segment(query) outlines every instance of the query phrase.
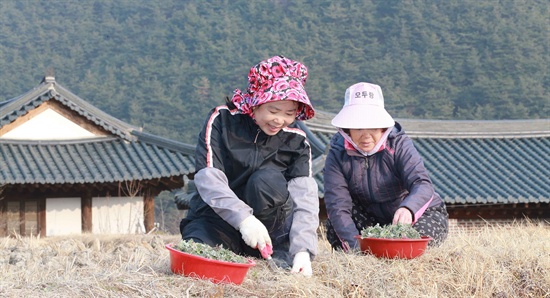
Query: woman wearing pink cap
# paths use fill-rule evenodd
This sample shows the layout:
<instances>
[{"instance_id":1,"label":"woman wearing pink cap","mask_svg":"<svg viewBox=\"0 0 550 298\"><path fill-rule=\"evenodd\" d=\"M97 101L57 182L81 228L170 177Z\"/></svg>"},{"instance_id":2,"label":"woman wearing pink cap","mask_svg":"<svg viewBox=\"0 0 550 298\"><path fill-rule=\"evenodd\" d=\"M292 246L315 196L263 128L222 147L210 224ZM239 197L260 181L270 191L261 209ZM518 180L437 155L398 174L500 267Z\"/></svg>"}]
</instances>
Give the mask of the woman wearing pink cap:
<instances>
[{"instance_id":1,"label":"woman wearing pink cap","mask_svg":"<svg viewBox=\"0 0 550 298\"><path fill-rule=\"evenodd\" d=\"M395 122L385 109L382 91L379 85L361 82L353 85L346 90L344 107L333 119L331 124L339 129L330 142L330 149L325 163L324 172L325 202L328 218L326 222L327 238L333 248L345 251L359 249L359 245L354 236L359 234L363 228L377 224L384 225L401 223L410 224L422 235L429 236L435 239L430 244L437 244L446 239L448 231L448 216L444 202L434 190L432 183L421 157L399 123Z\"/></svg>"},{"instance_id":2,"label":"woman wearing pink cap","mask_svg":"<svg viewBox=\"0 0 550 298\"><path fill-rule=\"evenodd\" d=\"M281 56L275 56L252 67L248 75L249 85L245 93L236 89L232 98L226 105L216 107L210 112L200 133L195 155L196 171L194 182L198 192L192 197L188 214L181 222L180 229L183 239L208 244L212 246L221 245L237 253L250 255L267 257L273 253L273 260L280 266L305 275L312 275L311 260L317 253L318 203L317 185L312 175L312 159L310 146L302 130L289 127L295 120L306 120L314 117L314 111L304 88L308 73L306 67L300 63Z\"/></svg>"}]
</instances>

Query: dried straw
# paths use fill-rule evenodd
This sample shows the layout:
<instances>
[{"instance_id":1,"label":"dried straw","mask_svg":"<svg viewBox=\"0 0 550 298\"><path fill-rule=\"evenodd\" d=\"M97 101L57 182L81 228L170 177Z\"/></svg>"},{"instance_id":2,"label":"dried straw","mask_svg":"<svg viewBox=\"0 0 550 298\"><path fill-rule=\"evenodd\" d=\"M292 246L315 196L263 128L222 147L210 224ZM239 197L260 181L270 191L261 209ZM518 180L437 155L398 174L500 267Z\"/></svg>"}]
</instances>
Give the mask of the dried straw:
<instances>
[{"instance_id":1,"label":"dried straw","mask_svg":"<svg viewBox=\"0 0 550 298\"><path fill-rule=\"evenodd\" d=\"M319 253L313 263L314 276L309 278L284 272L276 273L271 271L264 260L256 260L257 265L251 268L242 285L220 284L173 274L170 270L169 254L164 244L179 241L179 235L78 235L70 237L28 238L0 238L0 297L550 297L550 227L543 224L516 225L510 226L489 226L474 232L459 231L452 234L442 246L428 249L422 256L411 260L389 259L379 259L369 255L333 252L324 238L320 236Z\"/></svg>"}]
</instances>

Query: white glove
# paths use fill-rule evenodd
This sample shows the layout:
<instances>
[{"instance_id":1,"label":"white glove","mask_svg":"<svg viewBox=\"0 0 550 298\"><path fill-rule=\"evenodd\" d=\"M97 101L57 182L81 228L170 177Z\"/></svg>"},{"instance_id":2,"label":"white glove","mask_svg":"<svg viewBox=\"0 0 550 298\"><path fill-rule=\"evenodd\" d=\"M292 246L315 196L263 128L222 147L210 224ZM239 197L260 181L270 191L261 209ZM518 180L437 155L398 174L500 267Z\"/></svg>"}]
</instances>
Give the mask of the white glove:
<instances>
[{"instance_id":1,"label":"white glove","mask_svg":"<svg viewBox=\"0 0 550 298\"><path fill-rule=\"evenodd\" d=\"M309 252L305 251L301 252L298 252L295 256L293 260L293 266L291 272L297 273L301 273L306 276L312 276L312 270L310 256Z\"/></svg>"},{"instance_id":2,"label":"white glove","mask_svg":"<svg viewBox=\"0 0 550 298\"><path fill-rule=\"evenodd\" d=\"M243 220L239 226L239 230L246 244L253 248L257 248L261 250L265 248L266 244L272 245L271 239L267 230L263 223L261 223L255 216L251 215L244 220Z\"/></svg>"}]
</instances>

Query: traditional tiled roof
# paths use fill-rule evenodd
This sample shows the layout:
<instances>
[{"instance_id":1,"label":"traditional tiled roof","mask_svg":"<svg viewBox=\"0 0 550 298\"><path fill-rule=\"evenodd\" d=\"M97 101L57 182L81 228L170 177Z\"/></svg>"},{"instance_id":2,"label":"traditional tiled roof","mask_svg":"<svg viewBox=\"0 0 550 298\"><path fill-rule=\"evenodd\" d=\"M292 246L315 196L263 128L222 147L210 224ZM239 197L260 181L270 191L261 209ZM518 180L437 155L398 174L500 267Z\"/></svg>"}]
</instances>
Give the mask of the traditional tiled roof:
<instances>
[{"instance_id":1,"label":"traditional tiled roof","mask_svg":"<svg viewBox=\"0 0 550 298\"><path fill-rule=\"evenodd\" d=\"M550 119L494 121L455 121L396 119L413 140L416 147L421 155L433 181L436 190L448 204L476 204L499 203L505 204L526 203L550 203ZM336 130L329 124L334 114L316 111L316 118L300 124L308 134L312 146L317 146L313 152L324 152ZM324 192L322 168L316 168L315 176L318 183L320 196ZM323 160L323 153L315 156L317 160Z\"/></svg>"},{"instance_id":2,"label":"traditional tiled roof","mask_svg":"<svg viewBox=\"0 0 550 298\"><path fill-rule=\"evenodd\" d=\"M194 146L170 140L143 132L138 128L123 122L99 110L57 84L51 78L45 80L36 88L16 98L0 103L0 128L12 122L44 102L54 99L113 135L89 139L69 140L18 140L0 139L0 184L17 184L98 183L156 179L182 176L194 172Z\"/></svg>"},{"instance_id":3,"label":"traditional tiled roof","mask_svg":"<svg viewBox=\"0 0 550 298\"><path fill-rule=\"evenodd\" d=\"M65 106L109 132L126 140L136 139L131 134L132 131L141 129L137 127L124 122L98 109L74 94L57 83L53 77L46 77L38 86L24 94L12 99L0 103L0 128L9 123L24 115L46 101L54 99L61 103Z\"/></svg>"},{"instance_id":4,"label":"traditional tiled roof","mask_svg":"<svg viewBox=\"0 0 550 298\"><path fill-rule=\"evenodd\" d=\"M3 166L0 170L0 181L4 184L28 184L83 183L98 183L124 181L157 179L163 177L178 176L190 173L194 168L194 162L192 158L192 151L185 153L181 149L173 150L152 142L147 142L139 139L135 141L127 142L117 137L88 139L84 141L46 141L34 142L14 140L0 140L0 162Z\"/></svg>"}]
</instances>

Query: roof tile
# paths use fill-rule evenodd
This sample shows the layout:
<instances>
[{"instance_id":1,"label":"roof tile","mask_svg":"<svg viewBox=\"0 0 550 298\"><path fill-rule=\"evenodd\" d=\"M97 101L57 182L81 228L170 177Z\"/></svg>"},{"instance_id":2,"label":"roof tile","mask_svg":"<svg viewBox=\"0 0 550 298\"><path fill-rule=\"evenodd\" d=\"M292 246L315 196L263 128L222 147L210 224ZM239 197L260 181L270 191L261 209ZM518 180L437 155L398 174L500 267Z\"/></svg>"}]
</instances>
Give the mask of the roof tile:
<instances>
[{"instance_id":1,"label":"roof tile","mask_svg":"<svg viewBox=\"0 0 550 298\"><path fill-rule=\"evenodd\" d=\"M180 151L166 150L155 145L139 141L125 142L116 138L100 138L83 143L45 142L34 144L26 142L17 143L13 140L8 141L0 140L0 164L4 165L0 170L1 181L6 184L47 183L91 183L149 179L188 174L194 170L194 159L186 152ZM168 163L162 162L164 160L172 160Z\"/></svg>"}]
</instances>

